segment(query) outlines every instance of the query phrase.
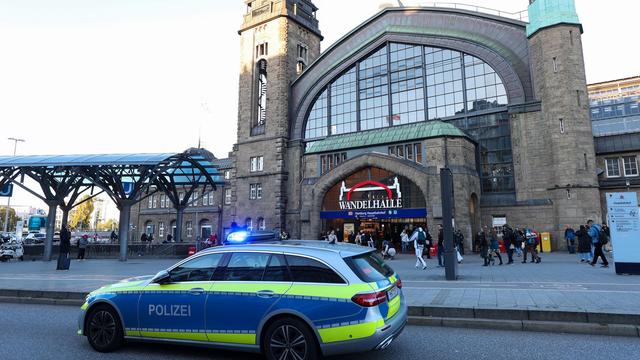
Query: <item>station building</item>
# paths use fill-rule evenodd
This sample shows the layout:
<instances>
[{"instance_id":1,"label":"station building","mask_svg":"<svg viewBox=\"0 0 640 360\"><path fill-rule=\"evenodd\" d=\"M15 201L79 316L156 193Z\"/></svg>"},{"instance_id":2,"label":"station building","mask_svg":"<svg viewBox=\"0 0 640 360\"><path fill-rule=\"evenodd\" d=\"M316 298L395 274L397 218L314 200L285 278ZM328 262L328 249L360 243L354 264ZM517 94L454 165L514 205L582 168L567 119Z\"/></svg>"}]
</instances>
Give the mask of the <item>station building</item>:
<instances>
[{"instance_id":1,"label":"station building","mask_svg":"<svg viewBox=\"0 0 640 360\"><path fill-rule=\"evenodd\" d=\"M581 39L583 31L572 0L530 0L528 12L517 17L456 8L426 7L385 7L321 53L322 29L316 17L317 7L309 0L248 0L239 35L241 46L239 83L238 140L227 160L228 180L223 190L218 192L214 220L207 219L222 237L232 223L252 229L286 229L294 238L317 239L321 233L335 228L340 236L352 231L371 231L393 238L407 225L426 225L433 230L442 220L440 170L446 167L453 172L455 226L465 234L467 248L482 225L506 223L552 233L556 248L566 225L578 226L588 219L601 220L600 189ZM153 224L158 215L143 202L139 209L139 229ZM203 235L201 225L195 236Z\"/></svg>"}]
</instances>

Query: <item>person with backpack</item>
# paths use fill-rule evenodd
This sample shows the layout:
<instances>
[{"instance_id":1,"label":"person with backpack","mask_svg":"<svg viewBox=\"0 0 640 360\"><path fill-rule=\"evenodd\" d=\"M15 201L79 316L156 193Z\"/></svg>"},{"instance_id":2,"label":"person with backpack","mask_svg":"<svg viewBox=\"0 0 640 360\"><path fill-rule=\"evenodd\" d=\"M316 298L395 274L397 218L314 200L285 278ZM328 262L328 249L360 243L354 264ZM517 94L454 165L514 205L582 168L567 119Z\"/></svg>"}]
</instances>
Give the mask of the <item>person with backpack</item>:
<instances>
[{"instance_id":1,"label":"person with backpack","mask_svg":"<svg viewBox=\"0 0 640 360\"><path fill-rule=\"evenodd\" d=\"M537 239L538 237L536 232L528 228L524 231L525 235L525 239L526 239L523 263L527 263L527 257L528 253L531 253L531 263L540 263L542 259L538 256L537 249L538 241Z\"/></svg>"},{"instance_id":2,"label":"person with backpack","mask_svg":"<svg viewBox=\"0 0 640 360\"><path fill-rule=\"evenodd\" d=\"M569 253L571 254L575 254L575 241L576 237L575 230L569 226L567 226L565 230L564 236L567 244L567 248Z\"/></svg>"},{"instance_id":3,"label":"person with backpack","mask_svg":"<svg viewBox=\"0 0 640 360\"><path fill-rule=\"evenodd\" d=\"M608 268L608 262L603 251L603 247L609 242L606 235L602 230L599 224L595 224L591 219L587 223L588 233L591 238L594 249L594 255L592 260L590 264L594 267L597 264L598 258L601 258L603 263L602 268Z\"/></svg>"},{"instance_id":4,"label":"person with backpack","mask_svg":"<svg viewBox=\"0 0 640 360\"><path fill-rule=\"evenodd\" d=\"M427 264L423 258L423 254L427 240L427 233L421 228L423 227L418 227L414 232L411 237L411 239L414 243L415 253L417 259L415 267L417 268L421 265L423 270L427 269Z\"/></svg>"},{"instance_id":5,"label":"person with backpack","mask_svg":"<svg viewBox=\"0 0 640 360\"><path fill-rule=\"evenodd\" d=\"M513 255L516 248L515 243L515 235L513 229L506 223L503 228L503 242L508 256L508 260L507 264L509 265L514 263L513 259Z\"/></svg>"}]
</instances>

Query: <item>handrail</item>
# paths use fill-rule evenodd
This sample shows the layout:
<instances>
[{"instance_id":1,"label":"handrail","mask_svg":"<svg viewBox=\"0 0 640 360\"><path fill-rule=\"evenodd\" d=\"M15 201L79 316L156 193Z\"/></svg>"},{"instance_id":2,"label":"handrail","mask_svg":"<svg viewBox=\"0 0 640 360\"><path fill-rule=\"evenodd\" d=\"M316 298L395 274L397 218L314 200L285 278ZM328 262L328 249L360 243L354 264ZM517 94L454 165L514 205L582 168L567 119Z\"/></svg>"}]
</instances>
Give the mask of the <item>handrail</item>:
<instances>
[{"instance_id":1,"label":"handrail","mask_svg":"<svg viewBox=\"0 0 640 360\"><path fill-rule=\"evenodd\" d=\"M524 10L517 12L508 12L485 7L461 3L443 2L420 2L418 6L425 7L433 7L450 8L470 11L487 14L508 18L525 22L528 22L528 11Z\"/></svg>"}]
</instances>

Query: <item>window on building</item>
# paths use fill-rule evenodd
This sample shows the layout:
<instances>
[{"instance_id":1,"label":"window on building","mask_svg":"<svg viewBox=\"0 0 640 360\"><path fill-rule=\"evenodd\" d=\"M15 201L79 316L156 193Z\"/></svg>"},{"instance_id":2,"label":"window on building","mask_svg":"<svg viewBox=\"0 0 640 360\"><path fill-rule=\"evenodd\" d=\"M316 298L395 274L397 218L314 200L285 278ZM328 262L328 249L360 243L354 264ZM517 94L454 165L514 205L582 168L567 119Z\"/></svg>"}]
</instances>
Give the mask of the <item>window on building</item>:
<instances>
[{"instance_id":1,"label":"window on building","mask_svg":"<svg viewBox=\"0 0 640 360\"><path fill-rule=\"evenodd\" d=\"M425 119L424 83L422 53L424 47L418 46L392 43L390 46L390 69L392 108L391 125L399 125L424 121Z\"/></svg>"},{"instance_id":2,"label":"window on building","mask_svg":"<svg viewBox=\"0 0 640 360\"><path fill-rule=\"evenodd\" d=\"M154 195L152 195L152 206L154 209L157 208L158 203L157 205L158 196Z\"/></svg>"},{"instance_id":3,"label":"window on building","mask_svg":"<svg viewBox=\"0 0 640 360\"><path fill-rule=\"evenodd\" d=\"M464 112L464 86L462 77L463 71L463 58L461 53L452 50L426 47L425 49L427 93L428 97L428 116L429 120L446 118ZM487 75L484 66L477 76L471 76L476 73L470 72L468 75L467 83L472 86L481 86L484 88L489 82L495 89L495 74ZM464 59L475 64L477 59L469 56ZM475 92L469 99L476 100ZM485 95L481 98L487 97L486 93L478 95ZM468 67L468 69L475 69L475 67Z\"/></svg>"},{"instance_id":4,"label":"window on building","mask_svg":"<svg viewBox=\"0 0 640 360\"><path fill-rule=\"evenodd\" d=\"M357 131L357 115L356 111L357 107L356 100L357 96L356 71L355 66L340 77L330 86L331 112L331 123L330 134L334 135L353 132Z\"/></svg>"},{"instance_id":5,"label":"window on building","mask_svg":"<svg viewBox=\"0 0 640 360\"><path fill-rule=\"evenodd\" d=\"M606 165L607 177L620 177L621 173L619 165L619 159L617 158L609 158L611 159L606 159Z\"/></svg>"},{"instance_id":6,"label":"window on building","mask_svg":"<svg viewBox=\"0 0 640 360\"><path fill-rule=\"evenodd\" d=\"M160 239L162 239L164 236L165 226L164 222L159 222L159 232L158 234Z\"/></svg>"},{"instance_id":7,"label":"window on building","mask_svg":"<svg viewBox=\"0 0 640 360\"><path fill-rule=\"evenodd\" d=\"M624 169L625 176L639 176L637 160L636 156L625 156L627 157L623 157Z\"/></svg>"},{"instance_id":8,"label":"window on building","mask_svg":"<svg viewBox=\"0 0 640 360\"><path fill-rule=\"evenodd\" d=\"M258 58L262 56L268 56L268 50L269 50L268 46L268 42L266 42L256 45L256 58Z\"/></svg>"},{"instance_id":9,"label":"window on building","mask_svg":"<svg viewBox=\"0 0 640 360\"><path fill-rule=\"evenodd\" d=\"M553 68L554 72L558 72L557 57L553 57Z\"/></svg>"},{"instance_id":10,"label":"window on building","mask_svg":"<svg viewBox=\"0 0 640 360\"><path fill-rule=\"evenodd\" d=\"M184 194L185 196L184 192L179 192L178 196L179 198L179 202L182 203L184 199Z\"/></svg>"},{"instance_id":11,"label":"window on building","mask_svg":"<svg viewBox=\"0 0 640 360\"><path fill-rule=\"evenodd\" d=\"M420 143L411 143L413 144L398 145L388 146L388 154L392 156L402 158L413 162L420 163L422 162L423 155L422 154L422 147Z\"/></svg>"},{"instance_id":12,"label":"window on building","mask_svg":"<svg viewBox=\"0 0 640 360\"><path fill-rule=\"evenodd\" d=\"M152 195L148 197L148 207L149 209L153 208L153 195Z\"/></svg>"},{"instance_id":13,"label":"window on building","mask_svg":"<svg viewBox=\"0 0 640 360\"><path fill-rule=\"evenodd\" d=\"M266 229L266 225L265 220L264 218L258 218L258 224L257 222L258 228L258 230L264 230Z\"/></svg>"},{"instance_id":14,"label":"window on building","mask_svg":"<svg viewBox=\"0 0 640 360\"><path fill-rule=\"evenodd\" d=\"M208 205L210 206L214 206L214 192L212 191L210 192L209 192L207 196L208 198Z\"/></svg>"},{"instance_id":15,"label":"window on building","mask_svg":"<svg viewBox=\"0 0 640 360\"><path fill-rule=\"evenodd\" d=\"M231 189L225 189L224 193L225 197L225 204L227 205L231 204L232 196L232 194Z\"/></svg>"},{"instance_id":16,"label":"window on building","mask_svg":"<svg viewBox=\"0 0 640 360\"><path fill-rule=\"evenodd\" d=\"M202 198L202 206L208 206L209 204L208 199L209 201L208 195L207 193L203 193Z\"/></svg>"},{"instance_id":17,"label":"window on building","mask_svg":"<svg viewBox=\"0 0 640 360\"><path fill-rule=\"evenodd\" d=\"M167 195L164 194L160 195L160 206L161 208L165 208L166 206L166 196Z\"/></svg>"},{"instance_id":18,"label":"window on building","mask_svg":"<svg viewBox=\"0 0 640 360\"><path fill-rule=\"evenodd\" d=\"M255 157L251 157L250 162L250 171L253 172L259 172L263 171L264 167L264 160L263 156L259 156Z\"/></svg>"},{"instance_id":19,"label":"window on building","mask_svg":"<svg viewBox=\"0 0 640 360\"><path fill-rule=\"evenodd\" d=\"M328 92L326 89L316 100L307 118L307 121L305 133L305 138L309 139L327 136L328 132Z\"/></svg>"},{"instance_id":20,"label":"window on building","mask_svg":"<svg viewBox=\"0 0 640 360\"><path fill-rule=\"evenodd\" d=\"M190 202L189 206L196 206L198 205L198 201L199 195L197 191L194 191L191 196Z\"/></svg>"},{"instance_id":21,"label":"window on building","mask_svg":"<svg viewBox=\"0 0 640 360\"><path fill-rule=\"evenodd\" d=\"M264 125L266 124L267 90L267 61L263 59L258 61L257 68L258 77L257 88L257 112L253 130L257 131L256 135L264 133ZM256 130L257 126L262 128L262 132Z\"/></svg>"},{"instance_id":22,"label":"window on building","mask_svg":"<svg viewBox=\"0 0 640 360\"><path fill-rule=\"evenodd\" d=\"M565 132L564 120L563 119L559 119L560 127L560 133L562 134L566 133Z\"/></svg>"},{"instance_id":23,"label":"window on building","mask_svg":"<svg viewBox=\"0 0 640 360\"><path fill-rule=\"evenodd\" d=\"M360 130L367 130L387 127L390 125L389 112L389 86L387 53L387 46L385 46L359 63L359 88L360 114ZM357 119L354 115L353 124L349 130L343 132L352 132L357 131ZM357 101L353 92L353 102ZM333 117L331 126L334 126ZM331 104L333 110L333 100Z\"/></svg>"},{"instance_id":24,"label":"window on building","mask_svg":"<svg viewBox=\"0 0 640 360\"><path fill-rule=\"evenodd\" d=\"M245 227L247 231L252 231L253 229L253 222L251 218L246 218L245 221Z\"/></svg>"},{"instance_id":25,"label":"window on building","mask_svg":"<svg viewBox=\"0 0 640 360\"><path fill-rule=\"evenodd\" d=\"M250 184L250 199L253 200L258 199L262 199L262 185L258 183L259 184Z\"/></svg>"},{"instance_id":26,"label":"window on building","mask_svg":"<svg viewBox=\"0 0 640 360\"><path fill-rule=\"evenodd\" d=\"M297 47L297 53L298 59L300 59L306 62L308 60L307 53L308 55L308 50L307 46L302 44L298 44Z\"/></svg>"},{"instance_id":27,"label":"window on building","mask_svg":"<svg viewBox=\"0 0 640 360\"><path fill-rule=\"evenodd\" d=\"M323 174L327 173L338 166L343 163L347 161L347 156L346 152L342 152L344 153L339 153L323 155L321 157L321 173Z\"/></svg>"},{"instance_id":28,"label":"window on building","mask_svg":"<svg viewBox=\"0 0 640 360\"><path fill-rule=\"evenodd\" d=\"M226 180L230 180L231 178L231 171L229 170L225 170L224 173L224 179Z\"/></svg>"},{"instance_id":29,"label":"window on building","mask_svg":"<svg viewBox=\"0 0 640 360\"><path fill-rule=\"evenodd\" d=\"M192 221L187 221L186 224L186 234L189 238L193 236L193 225Z\"/></svg>"},{"instance_id":30,"label":"window on building","mask_svg":"<svg viewBox=\"0 0 640 360\"><path fill-rule=\"evenodd\" d=\"M306 68L306 63L304 61L300 60L298 60L296 66L296 70L298 74L301 74Z\"/></svg>"}]
</instances>

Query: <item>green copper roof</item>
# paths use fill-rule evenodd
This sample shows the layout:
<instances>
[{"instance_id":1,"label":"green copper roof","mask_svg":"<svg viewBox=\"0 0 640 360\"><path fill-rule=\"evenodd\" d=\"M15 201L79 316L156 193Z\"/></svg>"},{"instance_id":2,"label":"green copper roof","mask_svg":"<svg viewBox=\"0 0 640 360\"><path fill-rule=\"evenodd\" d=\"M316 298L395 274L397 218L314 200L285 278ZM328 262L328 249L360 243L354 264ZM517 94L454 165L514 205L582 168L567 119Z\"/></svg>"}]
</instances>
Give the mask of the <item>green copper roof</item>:
<instances>
[{"instance_id":1,"label":"green copper roof","mask_svg":"<svg viewBox=\"0 0 640 360\"><path fill-rule=\"evenodd\" d=\"M529 17L529 24L527 27L527 36L531 36L540 29L562 23L575 24L581 24L577 14L574 0L535 0L530 4L528 9Z\"/></svg>"},{"instance_id":2,"label":"green copper roof","mask_svg":"<svg viewBox=\"0 0 640 360\"><path fill-rule=\"evenodd\" d=\"M327 137L325 139L310 143L306 152L306 154L327 152L346 149L372 146L384 144L447 136L450 137L468 137L463 131L451 124L438 121L430 121L412 124L348 134Z\"/></svg>"}]
</instances>

